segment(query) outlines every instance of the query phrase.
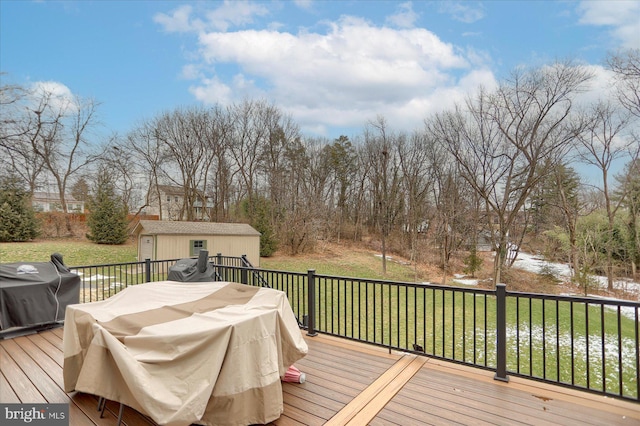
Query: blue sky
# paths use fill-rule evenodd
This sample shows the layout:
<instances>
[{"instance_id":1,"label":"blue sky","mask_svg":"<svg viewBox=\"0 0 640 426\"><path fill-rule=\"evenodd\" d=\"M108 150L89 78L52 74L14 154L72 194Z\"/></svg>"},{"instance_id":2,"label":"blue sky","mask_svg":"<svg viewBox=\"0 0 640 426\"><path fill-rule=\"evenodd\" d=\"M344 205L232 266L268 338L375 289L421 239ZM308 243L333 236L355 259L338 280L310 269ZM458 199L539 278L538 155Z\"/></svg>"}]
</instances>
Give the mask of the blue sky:
<instances>
[{"instance_id":1,"label":"blue sky","mask_svg":"<svg viewBox=\"0 0 640 426\"><path fill-rule=\"evenodd\" d=\"M604 81L606 73L601 66L608 50L640 46L640 1L486 1L482 2L398 1L232 1L228 2L120 1L24 1L0 0L0 65L2 84L12 83L27 86L45 84L59 92L92 98L101 103L99 113L105 134L115 131L125 133L142 120L178 106L197 104L227 104L247 98L266 98L294 118L305 135L333 137L356 134L369 121L382 114L394 129L410 131L420 127L426 115L450 106L481 84L491 87L517 66L536 66L566 57L592 66L595 73ZM594 83L595 97L607 85Z\"/></svg>"}]
</instances>

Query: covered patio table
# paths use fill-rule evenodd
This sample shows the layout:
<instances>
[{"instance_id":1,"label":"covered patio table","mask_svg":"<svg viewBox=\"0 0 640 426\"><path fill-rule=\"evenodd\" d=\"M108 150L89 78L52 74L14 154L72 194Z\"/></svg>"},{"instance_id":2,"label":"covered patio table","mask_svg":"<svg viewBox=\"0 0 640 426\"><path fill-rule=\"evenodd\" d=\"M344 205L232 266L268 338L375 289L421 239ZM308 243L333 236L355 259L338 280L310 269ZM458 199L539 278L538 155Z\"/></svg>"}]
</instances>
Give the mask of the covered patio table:
<instances>
[{"instance_id":1,"label":"covered patio table","mask_svg":"<svg viewBox=\"0 0 640 426\"><path fill-rule=\"evenodd\" d=\"M65 390L86 392L125 404L148 416L158 424L179 425L195 423L209 425L243 425L269 422L279 418L283 410L281 379L288 367L307 354L307 347L285 293L276 290L225 282L209 282L189 283L163 281L132 286L104 301L67 306L63 337Z\"/></svg>"}]
</instances>

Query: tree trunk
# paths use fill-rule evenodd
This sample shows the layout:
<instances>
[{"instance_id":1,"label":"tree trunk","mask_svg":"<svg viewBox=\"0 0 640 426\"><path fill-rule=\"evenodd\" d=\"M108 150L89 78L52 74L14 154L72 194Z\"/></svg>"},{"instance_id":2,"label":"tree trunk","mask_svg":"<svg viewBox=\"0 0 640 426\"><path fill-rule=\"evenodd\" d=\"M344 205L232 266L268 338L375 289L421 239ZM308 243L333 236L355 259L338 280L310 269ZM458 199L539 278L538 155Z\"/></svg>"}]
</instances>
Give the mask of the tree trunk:
<instances>
[{"instance_id":1,"label":"tree trunk","mask_svg":"<svg viewBox=\"0 0 640 426\"><path fill-rule=\"evenodd\" d=\"M386 237L383 231L381 241L382 239L382 267L383 273L385 276L387 272L386 257Z\"/></svg>"}]
</instances>

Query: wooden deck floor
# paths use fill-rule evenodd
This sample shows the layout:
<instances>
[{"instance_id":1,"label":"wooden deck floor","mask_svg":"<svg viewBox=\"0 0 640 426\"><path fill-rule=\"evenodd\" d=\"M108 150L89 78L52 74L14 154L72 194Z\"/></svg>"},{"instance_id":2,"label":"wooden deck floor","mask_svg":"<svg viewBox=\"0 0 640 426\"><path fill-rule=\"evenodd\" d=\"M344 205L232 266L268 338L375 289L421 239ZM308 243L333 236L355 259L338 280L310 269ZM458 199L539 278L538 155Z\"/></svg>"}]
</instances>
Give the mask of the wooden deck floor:
<instances>
[{"instance_id":1,"label":"wooden deck floor","mask_svg":"<svg viewBox=\"0 0 640 426\"><path fill-rule=\"evenodd\" d=\"M482 424L499 425L640 425L640 404L627 402L516 378L507 383L495 381L491 372L400 353L392 353L380 348L325 336L306 338L309 345L309 354L296 364L306 375L307 381L303 384L283 384L285 411L274 425L423 425ZM0 403L69 403L70 425L115 425L118 411L117 403L109 403L104 417L100 419L95 396L79 393L65 394L62 382L62 327L36 334L0 340ZM154 424L136 411L126 408L122 419L127 426L149 426Z\"/></svg>"}]
</instances>

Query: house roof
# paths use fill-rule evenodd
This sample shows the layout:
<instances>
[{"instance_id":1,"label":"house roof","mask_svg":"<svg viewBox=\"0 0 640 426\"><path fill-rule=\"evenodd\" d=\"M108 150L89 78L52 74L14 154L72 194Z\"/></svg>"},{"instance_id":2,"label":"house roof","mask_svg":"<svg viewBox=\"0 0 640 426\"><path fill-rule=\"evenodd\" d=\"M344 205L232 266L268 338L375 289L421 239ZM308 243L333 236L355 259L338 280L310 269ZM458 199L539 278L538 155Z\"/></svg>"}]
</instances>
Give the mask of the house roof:
<instances>
[{"instance_id":1,"label":"house roof","mask_svg":"<svg viewBox=\"0 0 640 426\"><path fill-rule=\"evenodd\" d=\"M183 235L226 235L249 236L260 236L260 233L248 224L238 223L193 222L179 221L164 221L140 220L133 230L134 235L142 233L156 235L164 235L168 234Z\"/></svg>"},{"instance_id":2,"label":"house roof","mask_svg":"<svg viewBox=\"0 0 640 426\"><path fill-rule=\"evenodd\" d=\"M185 196L185 189L183 186L167 185L157 185L157 189L166 195L171 195L183 197ZM203 195L202 191L198 189L197 192L199 195ZM211 195L207 195L207 197L211 197Z\"/></svg>"},{"instance_id":3,"label":"house roof","mask_svg":"<svg viewBox=\"0 0 640 426\"><path fill-rule=\"evenodd\" d=\"M162 185L157 185L158 190L162 191L166 194L177 195L184 195L184 189L182 186Z\"/></svg>"},{"instance_id":4,"label":"house roof","mask_svg":"<svg viewBox=\"0 0 640 426\"><path fill-rule=\"evenodd\" d=\"M60 197L58 193L44 192L34 192L32 198L33 200L42 201L51 201L58 202L60 201ZM73 197L73 196L69 194L65 194L65 200L68 202L80 202Z\"/></svg>"}]
</instances>

